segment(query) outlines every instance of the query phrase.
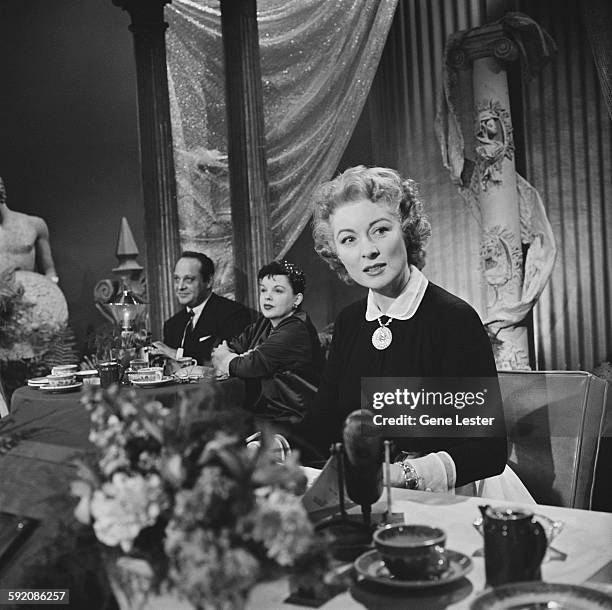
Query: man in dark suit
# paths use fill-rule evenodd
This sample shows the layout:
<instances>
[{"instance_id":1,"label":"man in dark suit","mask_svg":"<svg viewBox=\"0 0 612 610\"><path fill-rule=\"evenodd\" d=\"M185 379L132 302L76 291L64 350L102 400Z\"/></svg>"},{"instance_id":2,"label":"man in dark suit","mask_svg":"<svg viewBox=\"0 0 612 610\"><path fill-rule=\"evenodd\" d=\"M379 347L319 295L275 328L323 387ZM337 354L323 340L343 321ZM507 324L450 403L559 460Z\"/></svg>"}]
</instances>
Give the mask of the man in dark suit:
<instances>
[{"instance_id":1,"label":"man in dark suit","mask_svg":"<svg viewBox=\"0 0 612 610\"><path fill-rule=\"evenodd\" d=\"M173 280L175 293L179 302L184 308L165 322L163 330L163 341L154 342L152 353L161 355L174 359L184 356L195 358L200 365L210 362L212 348L223 339L228 339L241 333L252 320L252 315L250 310L236 302L215 294L212 290L214 275L214 265L211 259L202 253L187 251L182 253L175 266Z\"/></svg>"}]
</instances>

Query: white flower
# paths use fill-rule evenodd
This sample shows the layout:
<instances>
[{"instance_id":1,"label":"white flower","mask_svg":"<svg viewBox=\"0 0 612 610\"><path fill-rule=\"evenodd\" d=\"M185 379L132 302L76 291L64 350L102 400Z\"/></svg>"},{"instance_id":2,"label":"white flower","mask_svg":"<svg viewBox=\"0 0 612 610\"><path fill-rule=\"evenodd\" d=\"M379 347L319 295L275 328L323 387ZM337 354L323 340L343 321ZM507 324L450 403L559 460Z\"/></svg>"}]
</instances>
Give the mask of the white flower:
<instances>
[{"instance_id":1,"label":"white flower","mask_svg":"<svg viewBox=\"0 0 612 610\"><path fill-rule=\"evenodd\" d=\"M94 491L91 501L91 513L94 519L94 529L97 537L100 541L109 546L115 546L119 544L124 552L130 552L133 542L143 528L153 525L165 504L165 498L160 477L156 475L150 475L145 478L140 475L134 475L130 476L124 473L115 473L110 482L104 484L101 489Z\"/></svg>"},{"instance_id":2,"label":"white flower","mask_svg":"<svg viewBox=\"0 0 612 610\"><path fill-rule=\"evenodd\" d=\"M295 559L307 550L310 546L313 534L313 529L299 497L284 490L274 489L267 496L257 495L257 508L254 520L252 534L253 539L262 542L267 550L267 555L283 566L291 565Z\"/></svg>"}]
</instances>

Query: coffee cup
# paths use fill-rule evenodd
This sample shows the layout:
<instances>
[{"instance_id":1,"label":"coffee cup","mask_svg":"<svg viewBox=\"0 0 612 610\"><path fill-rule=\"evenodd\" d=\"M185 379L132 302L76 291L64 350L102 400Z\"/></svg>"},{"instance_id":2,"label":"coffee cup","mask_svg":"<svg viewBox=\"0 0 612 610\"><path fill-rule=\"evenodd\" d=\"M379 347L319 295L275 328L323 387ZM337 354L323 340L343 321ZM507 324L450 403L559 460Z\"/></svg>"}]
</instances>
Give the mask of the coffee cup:
<instances>
[{"instance_id":1,"label":"coffee cup","mask_svg":"<svg viewBox=\"0 0 612 610\"><path fill-rule=\"evenodd\" d=\"M130 374L130 380L133 382L155 382L163 380L163 367L146 367L138 370Z\"/></svg>"},{"instance_id":2,"label":"coffee cup","mask_svg":"<svg viewBox=\"0 0 612 610\"><path fill-rule=\"evenodd\" d=\"M413 525L391 524L378 529L373 536L375 546L389 571L393 576L401 580L430 580L437 577L448 568L448 561L445 553L446 533L441 529L424 525Z\"/></svg>"},{"instance_id":3,"label":"coffee cup","mask_svg":"<svg viewBox=\"0 0 612 610\"><path fill-rule=\"evenodd\" d=\"M73 385L75 382L75 373L71 372L57 372L56 374L52 374L47 376L47 382L50 387L63 387Z\"/></svg>"},{"instance_id":4,"label":"coffee cup","mask_svg":"<svg viewBox=\"0 0 612 610\"><path fill-rule=\"evenodd\" d=\"M178 364L179 368L183 368L197 365L197 360L193 358L187 357L181 357L176 359L176 361Z\"/></svg>"},{"instance_id":5,"label":"coffee cup","mask_svg":"<svg viewBox=\"0 0 612 610\"><path fill-rule=\"evenodd\" d=\"M100 379L98 370L94 369L87 370L77 371L76 376L84 385L100 385Z\"/></svg>"},{"instance_id":6,"label":"coffee cup","mask_svg":"<svg viewBox=\"0 0 612 610\"><path fill-rule=\"evenodd\" d=\"M183 369L189 369L197 365L197 360L193 358L189 357L179 357L179 358L168 360L167 363L168 369L170 373L175 374L179 371Z\"/></svg>"},{"instance_id":7,"label":"coffee cup","mask_svg":"<svg viewBox=\"0 0 612 610\"><path fill-rule=\"evenodd\" d=\"M55 376L62 374L71 373L73 374L77 372L78 368L77 364L71 364L67 365L63 365L53 366L51 370L51 375Z\"/></svg>"},{"instance_id":8,"label":"coffee cup","mask_svg":"<svg viewBox=\"0 0 612 610\"><path fill-rule=\"evenodd\" d=\"M133 371L137 371L149 367L148 361L144 359L134 359L130 360L130 370Z\"/></svg>"}]
</instances>

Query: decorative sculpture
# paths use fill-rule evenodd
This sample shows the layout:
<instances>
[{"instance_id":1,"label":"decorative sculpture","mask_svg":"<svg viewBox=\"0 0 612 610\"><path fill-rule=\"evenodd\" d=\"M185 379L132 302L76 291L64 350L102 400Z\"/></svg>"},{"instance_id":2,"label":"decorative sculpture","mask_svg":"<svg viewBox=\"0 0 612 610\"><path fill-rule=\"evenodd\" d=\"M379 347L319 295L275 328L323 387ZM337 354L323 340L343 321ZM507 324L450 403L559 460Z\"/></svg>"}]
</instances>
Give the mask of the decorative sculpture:
<instances>
[{"instance_id":1,"label":"decorative sculpture","mask_svg":"<svg viewBox=\"0 0 612 610\"><path fill-rule=\"evenodd\" d=\"M481 258L480 272L487 295L484 322L492 339L498 369L529 369L527 330L523 321L544 289L552 270L556 253L555 239L542 202L537 192L516 170L506 65L520 56L525 74L533 76L557 50L550 36L528 17L519 13L509 13L497 22L453 34L447 42L443 79L444 89L436 119L436 130L442 149L443 161L459 191L482 228ZM473 116L463 116L460 109L468 107L473 106ZM458 78L459 70L470 70L469 78ZM470 124L474 125L472 134L467 133ZM523 262L523 246L527 247Z\"/></svg>"},{"instance_id":2,"label":"decorative sculpture","mask_svg":"<svg viewBox=\"0 0 612 610\"><path fill-rule=\"evenodd\" d=\"M57 287L58 279L51 251L48 227L42 218L11 210L8 206L6 190L2 178L0 178L0 336L0 363L40 357L47 349L51 338L66 328L68 313L67 303L61 290Z\"/></svg>"},{"instance_id":3,"label":"decorative sculpture","mask_svg":"<svg viewBox=\"0 0 612 610\"><path fill-rule=\"evenodd\" d=\"M134 357L136 348L141 347L147 334L146 328L147 316L146 280L143 267L137 261L139 251L126 217L122 217L116 251L118 265L112 271L119 279L105 279L98 282L94 288L94 302L99 312L114 325L113 334L108 345L98 347L103 358L121 358L127 360Z\"/></svg>"}]
</instances>

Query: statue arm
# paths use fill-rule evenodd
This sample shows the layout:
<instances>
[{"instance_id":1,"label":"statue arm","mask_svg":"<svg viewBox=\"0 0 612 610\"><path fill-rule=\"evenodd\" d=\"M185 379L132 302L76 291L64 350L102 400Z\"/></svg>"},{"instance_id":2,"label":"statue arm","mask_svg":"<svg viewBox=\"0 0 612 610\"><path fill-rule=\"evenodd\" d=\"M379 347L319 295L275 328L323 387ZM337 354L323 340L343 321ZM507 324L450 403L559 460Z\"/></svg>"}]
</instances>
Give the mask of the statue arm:
<instances>
[{"instance_id":1,"label":"statue arm","mask_svg":"<svg viewBox=\"0 0 612 610\"><path fill-rule=\"evenodd\" d=\"M35 246L36 248L36 260L38 268L42 273L57 283L58 280L57 273L55 267L51 251L49 232L48 228L44 220L37 218L36 221L36 225L37 237Z\"/></svg>"}]
</instances>

